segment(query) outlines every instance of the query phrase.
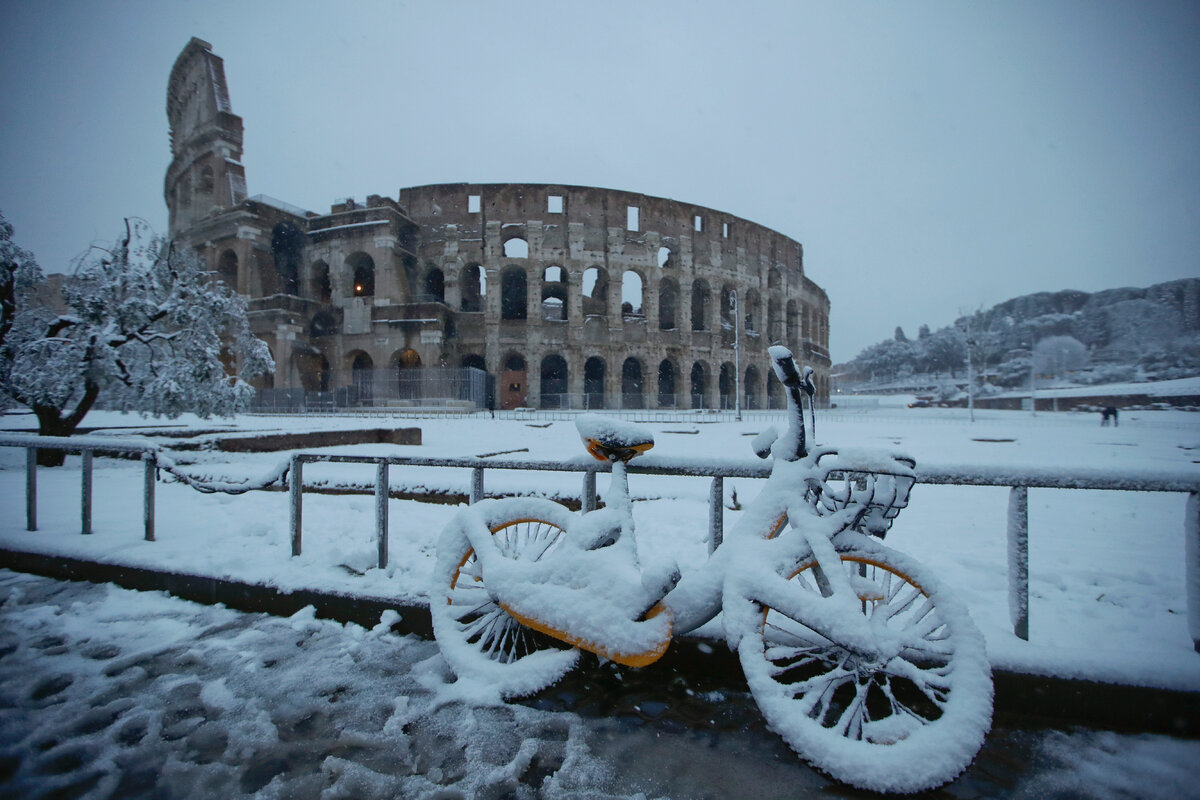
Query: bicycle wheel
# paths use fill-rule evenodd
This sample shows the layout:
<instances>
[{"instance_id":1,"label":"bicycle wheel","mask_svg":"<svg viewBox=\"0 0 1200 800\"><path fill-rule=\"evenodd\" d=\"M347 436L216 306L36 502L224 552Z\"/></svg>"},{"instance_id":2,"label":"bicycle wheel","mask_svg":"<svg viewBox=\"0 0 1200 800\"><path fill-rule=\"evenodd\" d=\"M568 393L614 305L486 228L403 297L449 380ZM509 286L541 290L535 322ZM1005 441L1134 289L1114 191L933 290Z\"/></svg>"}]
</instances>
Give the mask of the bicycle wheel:
<instances>
[{"instance_id":1,"label":"bicycle wheel","mask_svg":"<svg viewBox=\"0 0 1200 800\"><path fill-rule=\"evenodd\" d=\"M485 525L502 556L536 561L553 557L572 515L565 508L549 501L522 499L485 501L474 508L475 512L462 515L444 531L438 547L438 562L430 595L430 608L436 640L444 658L459 678L477 679L497 689L505 698L532 694L560 680L578 661L577 649L523 625L501 608L489 591L480 563L463 525Z\"/></svg>"},{"instance_id":2,"label":"bicycle wheel","mask_svg":"<svg viewBox=\"0 0 1200 800\"><path fill-rule=\"evenodd\" d=\"M803 620L760 602L756 628L740 639L739 655L750 688L770 726L815 767L841 782L870 790L909 793L937 787L955 778L975 757L991 724L992 681L983 638L964 608L915 561L858 534L836 549L863 611L880 641L890 641L894 655L869 663L808 627ZM828 585L814 559L798 565L788 580L788 591L822 594Z\"/></svg>"}]
</instances>

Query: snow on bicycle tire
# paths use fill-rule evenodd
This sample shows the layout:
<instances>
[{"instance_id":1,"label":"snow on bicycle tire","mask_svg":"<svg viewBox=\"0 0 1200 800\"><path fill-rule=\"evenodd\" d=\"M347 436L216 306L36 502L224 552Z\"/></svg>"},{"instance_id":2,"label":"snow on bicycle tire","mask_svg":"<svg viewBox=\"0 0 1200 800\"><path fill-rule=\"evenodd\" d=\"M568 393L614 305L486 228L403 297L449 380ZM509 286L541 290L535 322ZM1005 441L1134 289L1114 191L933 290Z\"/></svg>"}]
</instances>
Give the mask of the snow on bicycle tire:
<instances>
[{"instance_id":1,"label":"snow on bicycle tire","mask_svg":"<svg viewBox=\"0 0 1200 800\"><path fill-rule=\"evenodd\" d=\"M767 605L743 599L736 613L744 630L738 653L751 691L770 727L815 768L842 782L872 791L910 793L941 786L959 775L977 755L992 720L992 681L983 638L966 610L920 563L859 534L848 534L836 548L858 597L862 612L887 635L899 637L899 652L884 663L867 663L789 615ZM788 579L788 591L821 593L815 559L809 558ZM731 609L726 601L727 625Z\"/></svg>"},{"instance_id":2,"label":"snow on bicycle tire","mask_svg":"<svg viewBox=\"0 0 1200 800\"><path fill-rule=\"evenodd\" d=\"M465 526L475 526L475 535L491 535L501 555L517 559L539 560L552 557L571 521L571 513L561 505L535 497L485 500L460 511L439 537L433 581L429 591L430 611L436 640L443 657L459 679L478 680L505 698L531 695L559 681L578 661L580 651L521 624L494 601Z\"/></svg>"}]
</instances>

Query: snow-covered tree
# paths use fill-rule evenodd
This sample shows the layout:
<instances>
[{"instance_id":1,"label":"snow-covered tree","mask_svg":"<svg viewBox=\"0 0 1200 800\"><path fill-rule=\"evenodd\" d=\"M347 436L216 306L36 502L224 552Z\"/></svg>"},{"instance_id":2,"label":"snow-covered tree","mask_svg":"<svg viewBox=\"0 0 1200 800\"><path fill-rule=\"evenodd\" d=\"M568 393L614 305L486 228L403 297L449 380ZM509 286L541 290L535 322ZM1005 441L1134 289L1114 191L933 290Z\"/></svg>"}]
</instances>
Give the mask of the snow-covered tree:
<instances>
[{"instance_id":1,"label":"snow-covered tree","mask_svg":"<svg viewBox=\"0 0 1200 800\"><path fill-rule=\"evenodd\" d=\"M125 235L109 250L92 248L62 287L62 314L36 291L43 277L30 256L11 243L11 227L5 224L0 236L4 266L0 302L4 311L0 349L0 391L34 411L42 435L70 435L101 396L105 407L174 417L188 411L203 416L230 414L244 407L254 391L245 380L275 368L266 345L250 333L244 301L210 273L200 258L152 235L144 222L127 220ZM54 453L43 450L43 460L51 464ZM236 362L237 376L226 368Z\"/></svg>"},{"instance_id":2,"label":"snow-covered tree","mask_svg":"<svg viewBox=\"0 0 1200 800\"><path fill-rule=\"evenodd\" d=\"M1088 353L1086 347L1075 338L1068 336L1052 336L1039 340L1033 350L1033 361L1034 371L1039 374L1060 377L1069 372L1080 369L1088 363Z\"/></svg>"}]
</instances>

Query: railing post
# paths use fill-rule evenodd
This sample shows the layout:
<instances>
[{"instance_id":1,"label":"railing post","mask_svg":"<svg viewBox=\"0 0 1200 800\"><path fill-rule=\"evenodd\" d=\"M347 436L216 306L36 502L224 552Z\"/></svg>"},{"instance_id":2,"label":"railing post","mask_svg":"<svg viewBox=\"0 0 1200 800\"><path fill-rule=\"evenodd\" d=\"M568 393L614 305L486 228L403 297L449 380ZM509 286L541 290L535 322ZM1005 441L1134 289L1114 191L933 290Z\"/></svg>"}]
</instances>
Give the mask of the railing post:
<instances>
[{"instance_id":1,"label":"railing post","mask_svg":"<svg viewBox=\"0 0 1200 800\"><path fill-rule=\"evenodd\" d=\"M31 447L26 450L26 509L27 531L33 531L37 529L36 499L37 491L37 448Z\"/></svg>"},{"instance_id":2,"label":"railing post","mask_svg":"<svg viewBox=\"0 0 1200 800\"><path fill-rule=\"evenodd\" d=\"M157 465L157 458L155 452L151 451L143 454L144 466L144 535L145 541L155 541L155 485Z\"/></svg>"},{"instance_id":3,"label":"railing post","mask_svg":"<svg viewBox=\"0 0 1200 800\"><path fill-rule=\"evenodd\" d=\"M471 485L470 504L475 504L484 498L484 467L473 467L472 472Z\"/></svg>"},{"instance_id":4,"label":"railing post","mask_svg":"<svg viewBox=\"0 0 1200 800\"><path fill-rule=\"evenodd\" d=\"M1189 492L1185 510L1185 581L1188 606L1188 624L1195 651L1200 653L1200 492Z\"/></svg>"},{"instance_id":5,"label":"railing post","mask_svg":"<svg viewBox=\"0 0 1200 800\"><path fill-rule=\"evenodd\" d=\"M583 482L582 503L581 505L584 512L590 512L595 510L597 506L596 481L596 469L588 469L584 474Z\"/></svg>"},{"instance_id":6,"label":"railing post","mask_svg":"<svg viewBox=\"0 0 1200 800\"><path fill-rule=\"evenodd\" d=\"M717 476L712 479L709 496L709 554L713 553L723 542L723 477Z\"/></svg>"},{"instance_id":7,"label":"railing post","mask_svg":"<svg viewBox=\"0 0 1200 800\"><path fill-rule=\"evenodd\" d=\"M301 555L302 504L303 461L297 453L292 458L290 469L289 497L290 503L290 525L291 553L293 557Z\"/></svg>"},{"instance_id":8,"label":"railing post","mask_svg":"<svg viewBox=\"0 0 1200 800\"><path fill-rule=\"evenodd\" d=\"M1010 619L1013 625L1014 634L1019 638L1027 641L1029 637L1028 560L1028 488L1024 486L1013 486L1010 491L1007 518L1007 545Z\"/></svg>"},{"instance_id":9,"label":"railing post","mask_svg":"<svg viewBox=\"0 0 1200 800\"><path fill-rule=\"evenodd\" d=\"M375 497L376 505L376 526L378 565L380 569L386 568L389 559L388 546L388 535L389 531L388 516L389 482L389 465L385 460L381 460L377 465Z\"/></svg>"},{"instance_id":10,"label":"railing post","mask_svg":"<svg viewBox=\"0 0 1200 800\"><path fill-rule=\"evenodd\" d=\"M92 533L92 498L93 476L93 451L85 448L82 452L81 483L81 533L85 535Z\"/></svg>"}]
</instances>

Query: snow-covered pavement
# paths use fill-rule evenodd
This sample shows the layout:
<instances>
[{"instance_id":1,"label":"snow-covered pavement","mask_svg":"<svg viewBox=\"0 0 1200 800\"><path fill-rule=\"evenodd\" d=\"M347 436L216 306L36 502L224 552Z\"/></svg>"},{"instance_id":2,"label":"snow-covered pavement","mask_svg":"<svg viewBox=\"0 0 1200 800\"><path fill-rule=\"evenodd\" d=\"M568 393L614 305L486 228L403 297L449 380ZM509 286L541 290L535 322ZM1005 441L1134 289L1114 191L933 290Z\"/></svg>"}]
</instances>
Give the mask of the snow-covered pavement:
<instances>
[{"instance_id":1,"label":"snow-covered pavement","mask_svg":"<svg viewBox=\"0 0 1200 800\"><path fill-rule=\"evenodd\" d=\"M52 580L0 570L0 797L307 798L683 798L860 796L813 773L764 727L747 695L706 692L686 686L639 687L629 670L593 670L526 704L498 704L484 692L453 683L433 642L389 633L386 622L373 630L316 619L307 611L285 619L189 603L163 594ZM939 797L997 797L1182 798L1198 796L1194 777L1200 742L1082 730L1063 732L995 728L975 763Z\"/></svg>"}]
</instances>

